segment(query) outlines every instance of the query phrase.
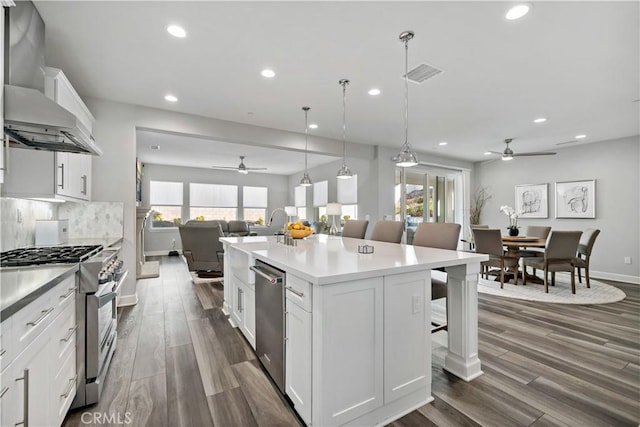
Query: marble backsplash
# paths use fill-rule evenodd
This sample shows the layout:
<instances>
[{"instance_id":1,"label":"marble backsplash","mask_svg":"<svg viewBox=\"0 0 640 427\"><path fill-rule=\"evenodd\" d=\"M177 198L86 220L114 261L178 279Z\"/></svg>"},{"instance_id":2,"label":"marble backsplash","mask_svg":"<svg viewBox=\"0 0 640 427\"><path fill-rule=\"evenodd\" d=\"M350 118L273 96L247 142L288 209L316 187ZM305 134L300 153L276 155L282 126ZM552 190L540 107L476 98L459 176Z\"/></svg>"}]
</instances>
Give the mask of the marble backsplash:
<instances>
[{"instance_id":1,"label":"marble backsplash","mask_svg":"<svg viewBox=\"0 0 640 427\"><path fill-rule=\"evenodd\" d=\"M35 228L36 220L41 219L51 219L57 217L58 204L49 202L36 201L23 199L5 198L0 198L0 251L6 251L22 247L31 246L35 244Z\"/></svg>"},{"instance_id":2,"label":"marble backsplash","mask_svg":"<svg viewBox=\"0 0 640 427\"><path fill-rule=\"evenodd\" d=\"M102 238L123 237L123 230L124 204L121 202L89 202L87 203L66 203L58 207L58 219L69 219L69 238Z\"/></svg>"}]
</instances>

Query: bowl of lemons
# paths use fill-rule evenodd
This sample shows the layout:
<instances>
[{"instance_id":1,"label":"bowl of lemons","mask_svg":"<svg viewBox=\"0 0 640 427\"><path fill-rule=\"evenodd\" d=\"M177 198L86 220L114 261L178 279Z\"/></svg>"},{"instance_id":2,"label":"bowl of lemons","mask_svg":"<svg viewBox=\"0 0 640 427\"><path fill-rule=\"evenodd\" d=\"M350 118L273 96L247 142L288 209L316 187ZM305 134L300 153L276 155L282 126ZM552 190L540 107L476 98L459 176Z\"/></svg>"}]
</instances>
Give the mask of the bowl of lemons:
<instances>
[{"instance_id":1,"label":"bowl of lemons","mask_svg":"<svg viewBox=\"0 0 640 427\"><path fill-rule=\"evenodd\" d=\"M301 221L294 223L288 223L288 231L292 238L296 239L300 239L308 236L313 233L309 226L304 225Z\"/></svg>"}]
</instances>

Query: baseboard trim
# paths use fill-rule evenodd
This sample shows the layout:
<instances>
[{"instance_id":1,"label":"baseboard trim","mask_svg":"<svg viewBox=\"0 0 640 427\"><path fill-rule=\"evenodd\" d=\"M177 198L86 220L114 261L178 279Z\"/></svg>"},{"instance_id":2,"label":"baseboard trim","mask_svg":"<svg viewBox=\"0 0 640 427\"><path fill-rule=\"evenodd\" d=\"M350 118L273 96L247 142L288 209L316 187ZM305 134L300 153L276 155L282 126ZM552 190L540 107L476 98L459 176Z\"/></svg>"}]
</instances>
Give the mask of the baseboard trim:
<instances>
[{"instance_id":1,"label":"baseboard trim","mask_svg":"<svg viewBox=\"0 0 640 427\"><path fill-rule=\"evenodd\" d=\"M161 256L168 255L170 251L171 250L160 250L158 251L145 251L145 256ZM182 255L182 251L181 250L177 250L177 252L181 255Z\"/></svg>"},{"instance_id":2,"label":"baseboard trim","mask_svg":"<svg viewBox=\"0 0 640 427\"><path fill-rule=\"evenodd\" d=\"M132 295L119 296L117 306L120 307L135 305L137 304L138 300L137 293L136 293Z\"/></svg>"},{"instance_id":3,"label":"baseboard trim","mask_svg":"<svg viewBox=\"0 0 640 427\"><path fill-rule=\"evenodd\" d=\"M615 281L628 283L635 284L640 284L640 277L638 276L625 275L621 274L605 272L596 271L590 270L590 277L597 279L602 279Z\"/></svg>"}]
</instances>

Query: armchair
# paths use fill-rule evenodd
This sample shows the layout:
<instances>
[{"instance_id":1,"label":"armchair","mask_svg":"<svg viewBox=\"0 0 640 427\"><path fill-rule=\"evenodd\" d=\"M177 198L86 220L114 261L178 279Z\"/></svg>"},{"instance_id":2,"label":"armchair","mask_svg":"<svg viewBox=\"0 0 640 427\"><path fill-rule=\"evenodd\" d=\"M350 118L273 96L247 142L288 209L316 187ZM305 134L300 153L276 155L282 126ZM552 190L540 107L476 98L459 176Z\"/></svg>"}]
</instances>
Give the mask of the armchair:
<instances>
[{"instance_id":1,"label":"armchair","mask_svg":"<svg viewBox=\"0 0 640 427\"><path fill-rule=\"evenodd\" d=\"M199 277L220 277L223 273L223 248L222 244L218 239L224 235L221 225L218 221L191 221L179 226L179 231L182 244L183 252L189 271L196 271Z\"/></svg>"}]
</instances>

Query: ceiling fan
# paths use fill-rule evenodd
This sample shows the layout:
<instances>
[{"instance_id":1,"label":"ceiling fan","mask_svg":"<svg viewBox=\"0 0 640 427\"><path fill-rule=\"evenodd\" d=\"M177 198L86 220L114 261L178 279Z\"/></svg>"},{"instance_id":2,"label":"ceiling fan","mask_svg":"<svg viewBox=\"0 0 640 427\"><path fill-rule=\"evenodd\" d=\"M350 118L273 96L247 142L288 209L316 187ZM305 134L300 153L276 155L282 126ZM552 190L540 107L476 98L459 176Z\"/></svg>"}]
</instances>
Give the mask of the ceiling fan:
<instances>
[{"instance_id":1,"label":"ceiling fan","mask_svg":"<svg viewBox=\"0 0 640 427\"><path fill-rule=\"evenodd\" d=\"M267 168L255 168L247 167L244 163L245 156L239 156L240 158L240 163L237 167L217 166L212 166L213 169L226 170L235 170L240 173L243 174L248 174L250 170L251 171L256 171L267 170Z\"/></svg>"},{"instance_id":2,"label":"ceiling fan","mask_svg":"<svg viewBox=\"0 0 640 427\"><path fill-rule=\"evenodd\" d=\"M497 154L502 156L502 160L511 160L517 156L530 156L551 155L555 155L555 152L537 152L519 153L517 154L513 152L509 145L513 140L512 138L508 138L504 140L506 147L504 151L502 152L489 151L493 154Z\"/></svg>"}]
</instances>

